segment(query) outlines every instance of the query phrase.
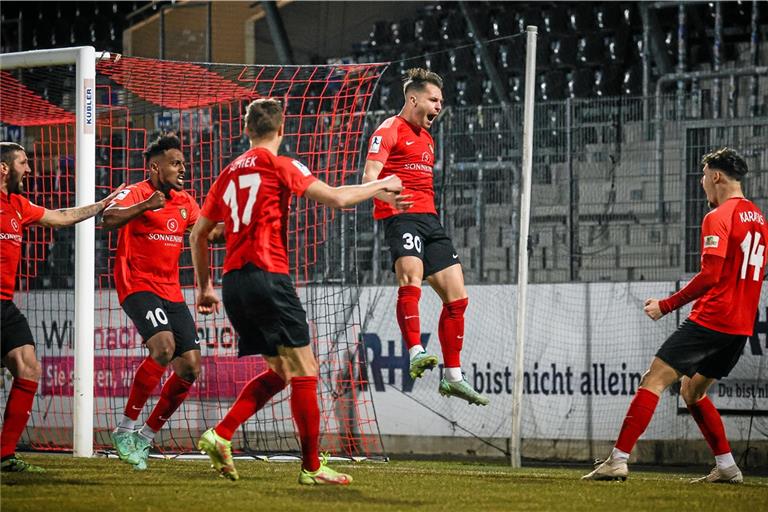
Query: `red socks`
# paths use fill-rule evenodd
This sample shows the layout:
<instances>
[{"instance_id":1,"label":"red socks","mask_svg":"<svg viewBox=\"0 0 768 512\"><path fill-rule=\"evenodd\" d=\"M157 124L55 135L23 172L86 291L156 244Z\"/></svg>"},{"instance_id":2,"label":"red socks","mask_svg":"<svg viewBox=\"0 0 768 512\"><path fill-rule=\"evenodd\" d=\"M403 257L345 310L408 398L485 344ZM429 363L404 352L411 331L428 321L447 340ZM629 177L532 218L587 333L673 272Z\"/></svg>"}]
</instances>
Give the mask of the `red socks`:
<instances>
[{"instance_id":1,"label":"red socks","mask_svg":"<svg viewBox=\"0 0 768 512\"><path fill-rule=\"evenodd\" d=\"M147 401L150 395L159 382L166 369L148 355L137 370L131 388L128 401L125 408L124 415L131 419L136 420Z\"/></svg>"},{"instance_id":2,"label":"red socks","mask_svg":"<svg viewBox=\"0 0 768 512\"><path fill-rule=\"evenodd\" d=\"M458 368L461 366L460 361L460 354L463 345L464 329L464 313L468 305L468 298L463 298L443 305L442 312L439 320L438 333L442 350L445 368Z\"/></svg>"},{"instance_id":3,"label":"red socks","mask_svg":"<svg viewBox=\"0 0 768 512\"><path fill-rule=\"evenodd\" d=\"M396 309L397 320L404 340L408 349L421 344L420 334L419 303L421 295L421 288L416 286L401 286L398 290L398 297Z\"/></svg>"},{"instance_id":4,"label":"red socks","mask_svg":"<svg viewBox=\"0 0 768 512\"><path fill-rule=\"evenodd\" d=\"M246 421L259 410L275 395L285 388L286 384L279 375L271 370L267 370L248 382L239 394L236 401L222 420L216 425L215 430L218 435L227 440L231 440L235 431Z\"/></svg>"},{"instance_id":5,"label":"red socks","mask_svg":"<svg viewBox=\"0 0 768 512\"><path fill-rule=\"evenodd\" d=\"M731 451L729 443L727 439L721 417L719 413L709 398L706 396L694 404L687 406L691 415L697 423L703 435L715 456L727 454Z\"/></svg>"},{"instance_id":6,"label":"red socks","mask_svg":"<svg viewBox=\"0 0 768 512\"><path fill-rule=\"evenodd\" d=\"M637 441L646 429L651 420L660 397L645 388L639 388L635 396L631 402L623 423L615 446L617 449L627 453L631 452Z\"/></svg>"},{"instance_id":7,"label":"red socks","mask_svg":"<svg viewBox=\"0 0 768 512\"><path fill-rule=\"evenodd\" d=\"M303 469L310 471L316 471L320 465L318 457L319 451L319 433L320 415L317 400L317 377L304 376L291 378L291 393L290 404L293 418L298 430L302 451Z\"/></svg>"},{"instance_id":8,"label":"red socks","mask_svg":"<svg viewBox=\"0 0 768 512\"><path fill-rule=\"evenodd\" d=\"M177 409L188 395L193 382L187 381L183 379L173 372L170 377L165 383L161 391L160 398L146 422L146 425L150 427L154 432L158 432L171 416Z\"/></svg>"},{"instance_id":9,"label":"red socks","mask_svg":"<svg viewBox=\"0 0 768 512\"><path fill-rule=\"evenodd\" d=\"M0 460L14 455L18 441L28 421L35 394L38 386L38 382L19 378L14 378L10 392L6 403L6 407L3 419L2 433L0 435Z\"/></svg>"}]
</instances>

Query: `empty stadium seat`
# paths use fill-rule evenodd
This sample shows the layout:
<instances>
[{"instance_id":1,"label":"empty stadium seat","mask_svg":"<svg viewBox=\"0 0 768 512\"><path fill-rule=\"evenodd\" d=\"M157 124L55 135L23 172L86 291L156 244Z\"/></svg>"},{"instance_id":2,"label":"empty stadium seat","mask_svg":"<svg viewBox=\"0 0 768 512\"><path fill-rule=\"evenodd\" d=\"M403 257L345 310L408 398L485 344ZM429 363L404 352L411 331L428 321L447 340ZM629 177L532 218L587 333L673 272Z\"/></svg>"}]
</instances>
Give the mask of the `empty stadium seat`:
<instances>
[{"instance_id":1,"label":"empty stadium seat","mask_svg":"<svg viewBox=\"0 0 768 512\"><path fill-rule=\"evenodd\" d=\"M595 33L591 33L583 36L578 39L577 48L577 59L581 64L592 65L601 64L604 58L603 45L603 41L599 34Z\"/></svg>"},{"instance_id":2,"label":"empty stadium seat","mask_svg":"<svg viewBox=\"0 0 768 512\"><path fill-rule=\"evenodd\" d=\"M582 67L571 71L568 81L568 88L570 96L576 98L584 98L589 97L593 94L594 76L592 69L587 67Z\"/></svg>"},{"instance_id":3,"label":"empty stadium seat","mask_svg":"<svg viewBox=\"0 0 768 512\"><path fill-rule=\"evenodd\" d=\"M591 2L579 2L570 9L570 14L569 18L571 29L575 32L585 35L594 32L596 29L595 16Z\"/></svg>"},{"instance_id":4,"label":"empty stadium seat","mask_svg":"<svg viewBox=\"0 0 768 512\"><path fill-rule=\"evenodd\" d=\"M542 11L542 17L543 31L552 36L559 36L567 34L570 32L570 25L569 14L564 6L556 4Z\"/></svg>"},{"instance_id":5,"label":"empty stadium seat","mask_svg":"<svg viewBox=\"0 0 768 512\"><path fill-rule=\"evenodd\" d=\"M595 72L594 87L594 91L597 95L602 97L609 96L615 96L620 94L623 82L624 74L620 67L617 65L611 65L599 68Z\"/></svg>"},{"instance_id":6,"label":"empty stadium seat","mask_svg":"<svg viewBox=\"0 0 768 512\"><path fill-rule=\"evenodd\" d=\"M576 37L572 35L567 35L552 40L551 45L551 64L556 67L566 67L573 68L578 65L578 43Z\"/></svg>"}]
</instances>

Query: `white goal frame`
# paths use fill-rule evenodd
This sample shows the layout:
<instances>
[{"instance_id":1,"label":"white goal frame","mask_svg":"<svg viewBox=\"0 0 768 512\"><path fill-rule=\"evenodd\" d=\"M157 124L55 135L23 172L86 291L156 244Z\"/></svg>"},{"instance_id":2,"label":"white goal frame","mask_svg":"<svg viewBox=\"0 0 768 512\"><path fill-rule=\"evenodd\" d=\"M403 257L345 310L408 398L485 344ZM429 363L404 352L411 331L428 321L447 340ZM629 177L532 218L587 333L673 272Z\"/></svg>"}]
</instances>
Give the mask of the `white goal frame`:
<instances>
[{"instance_id":1,"label":"white goal frame","mask_svg":"<svg viewBox=\"0 0 768 512\"><path fill-rule=\"evenodd\" d=\"M94 421L94 337L95 283L95 219L91 218L77 224L75 228L75 296L73 402L73 456L78 457L92 457L94 453L93 427ZM76 191L75 198L76 206L88 205L95 201L95 187L96 69L97 51L90 46L0 54L0 69L7 70L47 66L74 65L76 74L75 177ZM109 57L108 52L98 52L99 58Z\"/></svg>"}]
</instances>

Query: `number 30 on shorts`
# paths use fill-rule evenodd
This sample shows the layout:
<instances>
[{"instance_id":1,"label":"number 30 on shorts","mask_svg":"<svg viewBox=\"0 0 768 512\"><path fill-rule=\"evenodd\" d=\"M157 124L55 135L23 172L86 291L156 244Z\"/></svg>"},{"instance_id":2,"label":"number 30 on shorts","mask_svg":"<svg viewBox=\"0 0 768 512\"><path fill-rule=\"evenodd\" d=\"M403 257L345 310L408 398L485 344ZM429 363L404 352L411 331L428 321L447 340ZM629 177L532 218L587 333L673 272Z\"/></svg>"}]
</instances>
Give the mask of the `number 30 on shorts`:
<instances>
[{"instance_id":1,"label":"number 30 on shorts","mask_svg":"<svg viewBox=\"0 0 768 512\"><path fill-rule=\"evenodd\" d=\"M410 250L415 248L418 253L422 253L422 242L419 236L415 236L410 233L405 233L402 237L404 241L403 248L407 250Z\"/></svg>"},{"instance_id":2,"label":"number 30 on shorts","mask_svg":"<svg viewBox=\"0 0 768 512\"><path fill-rule=\"evenodd\" d=\"M158 327L159 324L168 325L168 319L166 314L162 308L157 307L154 312L152 310L148 310L145 318L152 322L154 328Z\"/></svg>"}]
</instances>

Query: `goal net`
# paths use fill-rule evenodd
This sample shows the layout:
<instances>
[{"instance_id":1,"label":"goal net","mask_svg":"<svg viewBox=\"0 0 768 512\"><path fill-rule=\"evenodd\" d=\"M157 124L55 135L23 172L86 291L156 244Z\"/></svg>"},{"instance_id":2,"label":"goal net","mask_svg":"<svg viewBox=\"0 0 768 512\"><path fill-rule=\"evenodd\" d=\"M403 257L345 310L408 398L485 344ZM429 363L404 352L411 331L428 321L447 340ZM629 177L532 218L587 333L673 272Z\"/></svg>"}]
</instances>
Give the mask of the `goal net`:
<instances>
[{"instance_id":1,"label":"goal net","mask_svg":"<svg viewBox=\"0 0 768 512\"><path fill-rule=\"evenodd\" d=\"M281 98L286 108L283 153L299 157L317 176L333 186L357 181L366 109L385 65L257 66L186 63L114 56L98 61L96 87L96 198L101 199L121 183L134 184L146 178L141 151L161 132L174 131L180 136L190 178L187 189L200 204L220 171L249 145L242 131L244 109L249 101L261 97ZM292 274L308 316L313 344L320 366L321 449L341 456L383 455L375 412L367 386L364 355L360 343L357 281L354 250L354 210L340 212L297 198L290 209L289 256ZM26 235L15 300L27 317L34 334L43 374L31 418L21 443L33 449L68 450L72 447L72 407L74 357L74 229L28 229ZM75 206L75 66L59 66L3 71L0 77L2 97L0 120L4 140L18 141L26 147L34 171L26 186L29 199L50 209ZM211 318L194 314L194 274L188 249L180 260L180 283L196 321L204 368L186 401L155 439L160 452L181 453L193 450L198 435L222 418L245 383L266 368L260 357L237 359L237 337L223 312ZM112 275L118 233L97 229L95 259L94 449L110 449L109 434L123 410L135 370L146 355L140 336L118 303ZM237 432L233 446L241 452L270 454L298 452L286 390L275 397ZM214 283L220 285L224 246L211 248ZM138 420L143 422L159 397L159 385ZM10 387L10 373L4 372L3 407Z\"/></svg>"}]
</instances>

